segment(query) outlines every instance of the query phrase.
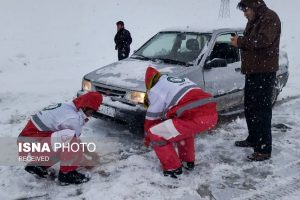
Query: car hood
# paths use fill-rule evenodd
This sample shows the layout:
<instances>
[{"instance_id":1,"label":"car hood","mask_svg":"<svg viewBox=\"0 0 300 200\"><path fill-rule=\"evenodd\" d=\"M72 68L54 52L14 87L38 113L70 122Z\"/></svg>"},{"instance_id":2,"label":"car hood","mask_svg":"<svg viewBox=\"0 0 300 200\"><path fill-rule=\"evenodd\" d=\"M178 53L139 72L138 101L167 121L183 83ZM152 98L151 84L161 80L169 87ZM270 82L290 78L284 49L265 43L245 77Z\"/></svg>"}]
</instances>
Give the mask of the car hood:
<instances>
[{"instance_id":1,"label":"car hood","mask_svg":"<svg viewBox=\"0 0 300 200\"><path fill-rule=\"evenodd\" d=\"M187 69L185 66L168 64L161 62L157 62L140 60L136 59L129 58L124 60L116 62L100 68L84 76L84 78L91 81L95 84L99 83L111 86L119 87L120 88L138 91L146 91L144 80L146 70L148 66L154 67L164 74L177 75L181 73Z\"/></svg>"}]
</instances>

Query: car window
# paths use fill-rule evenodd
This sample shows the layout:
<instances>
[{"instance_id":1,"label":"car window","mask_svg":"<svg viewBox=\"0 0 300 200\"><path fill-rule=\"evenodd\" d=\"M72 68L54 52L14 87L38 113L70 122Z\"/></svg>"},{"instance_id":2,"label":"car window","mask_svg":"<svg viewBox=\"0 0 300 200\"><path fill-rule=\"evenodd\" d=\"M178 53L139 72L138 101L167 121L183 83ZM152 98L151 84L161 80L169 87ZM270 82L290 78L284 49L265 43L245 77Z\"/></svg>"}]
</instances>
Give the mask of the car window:
<instances>
[{"instance_id":1,"label":"car window","mask_svg":"<svg viewBox=\"0 0 300 200\"><path fill-rule=\"evenodd\" d=\"M177 50L182 53L187 52L193 51L193 49L202 49L203 47L207 42L209 38L207 37L203 37L203 35L201 35L187 34L184 40L182 40L181 44L180 49ZM198 47L196 46L193 48L192 44L193 46L192 42L194 42L194 45L197 45L198 43Z\"/></svg>"},{"instance_id":2,"label":"car window","mask_svg":"<svg viewBox=\"0 0 300 200\"><path fill-rule=\"evenodd\" d=\"M231 43L231 37L235 35L235 33L226 33L228 34L223 34L218 36L216 40L215 44L212 51L210 55L210 60L217 58L226 59L226 60L228 64L240 61L239 51L238 48L232 46Z\"/></svg>"},{"instance_id":3,"label":"car window","mask_svg":"<svg viewBox=\"0 0 300 200\"><path fill-rule=\"evenodd\" d=\"M244 36L243 32L238 32L238 36Z\"/></svg>"},{"instance_id":4,"label":"car window","mask_svg":"<svg viewBox=\"0 0 300 200\"><path fill-rule=\"evenodd\" d=\"M208 37L204 35L186 34L185 37L185 39L181 40L181 43L180 48L177 49L177 57L181 59L182 61L187 62L191 62L197 59L202 49L209 39Z\"/></svg>"},{"instance_id":5,"label":"car window","mask_svg":"<svg viewBox=\"0 0 300 200\"><path fill-rule=\"evenodd\" d=\"M202 49L206 44L210 40L211 34L198 33L190 32L161 32L155 36L137 51L132 57L137 56L139 58L159 59L165 62L173 62L174 65L176 61L177 62L183 64L187 64L197 59Z\"/></svg>"},{"instance_id":6,"label":"car window","mask_svg":"<svg viewBox=\"0 0 300 200\"><path fill-rule=\"evenodd\" d=\"M174 33L172 34L158 34L158 36L153 39L151 43L143 50L143 56L150 57L152 58L158 55L160 56L164 56L170 53L172 49L174 42L177 36L178 35Z\"/></svg>"}]
</instances>

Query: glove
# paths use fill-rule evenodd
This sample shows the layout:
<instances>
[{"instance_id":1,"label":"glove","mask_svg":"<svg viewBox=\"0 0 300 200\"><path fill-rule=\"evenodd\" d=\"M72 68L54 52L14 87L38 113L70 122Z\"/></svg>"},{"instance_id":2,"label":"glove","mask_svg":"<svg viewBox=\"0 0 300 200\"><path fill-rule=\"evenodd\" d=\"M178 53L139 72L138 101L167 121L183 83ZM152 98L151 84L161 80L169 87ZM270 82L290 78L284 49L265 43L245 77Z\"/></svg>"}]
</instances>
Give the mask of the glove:
<instances>
[{"instance_id":1,"label":"glove","mask_svg":"<svg viewBox=\"0 0 300 200\"><path fill-rule=\"evenodd\" d=\"M95 152L89 152L89 156L93 158L92 159L96 164L100 164L100 156Z\"/></svg>"},{"instance_id":2,"label":"glove","mask_svg":"<svg viewBox=\"0 0 300 200\"><path fill-rule=\"evenodd\" d=\"M95 152L90 152L86 151L85 153L84 151L83 160L81 166L82 166L88 169L91 169L96 166L100 164L100 156Z\"/></svg>"},{"instance_id":3,"label":"glove","mask_svg":"<svg viewBox=\"0 0 300 200\"><path fill-rule=\"evenodd\" d=\"M87 169L91 169L100 164L100 158L98 154L94 152L90 152L88 153L84 153L83 158L83 160L81 162L81 166L85 167Z\"/></svg>"},{"instance_id":4,"label":"glove","mask_svg":"<svg viewBox=\"0 0 300 200\"><path fill-rule=\"evenodd\" d=\"M145 136L144 141L144 146L148 148L150 145L151 141L149 137L147 136Z\"/></svg>"}]
</instances>

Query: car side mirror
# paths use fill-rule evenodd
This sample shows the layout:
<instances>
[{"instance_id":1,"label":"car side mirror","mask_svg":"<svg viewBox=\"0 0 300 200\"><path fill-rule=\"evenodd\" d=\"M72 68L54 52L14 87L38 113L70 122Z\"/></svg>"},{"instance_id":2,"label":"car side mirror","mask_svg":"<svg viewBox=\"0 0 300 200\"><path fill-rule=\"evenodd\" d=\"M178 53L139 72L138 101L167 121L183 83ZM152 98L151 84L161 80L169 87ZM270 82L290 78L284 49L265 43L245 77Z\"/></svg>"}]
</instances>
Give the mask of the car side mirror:
<instances>
[{"instance_id":1,"label":"car side mirror","mask_svg":"<svg viewBox=\"0 0 300 200\"><path fill-rule=\"evenodd\" d=\"M207 61L204 67L206 69L216 68L221 67L225 67L227 66L227 62L226 59L219 58L215 58L211 60L209 60Z\"/></svg>"}]
</instances>

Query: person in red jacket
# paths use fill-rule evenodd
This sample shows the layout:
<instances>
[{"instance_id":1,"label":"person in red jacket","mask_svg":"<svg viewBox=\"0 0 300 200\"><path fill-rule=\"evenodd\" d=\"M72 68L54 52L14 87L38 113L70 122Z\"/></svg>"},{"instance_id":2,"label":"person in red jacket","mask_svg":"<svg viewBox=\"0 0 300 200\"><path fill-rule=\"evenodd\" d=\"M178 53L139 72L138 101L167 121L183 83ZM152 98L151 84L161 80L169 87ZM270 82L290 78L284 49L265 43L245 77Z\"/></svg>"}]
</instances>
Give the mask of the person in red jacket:
<instances>
[{"instance_id":1,"label":"person in red jacket","mask_svg":"<svg viewBox=\"0 0 300 200\"><path fill-rule=\"evenodd\" d=\"M81 150L74 151L61 148L59 149L55 149L54 144L58 143L67 145L68 144L80 143L80 138L82 126L87 122L89 117L97 110L102 102L102 97L100 93L96 92L89 92L76 98L70 103L61 103L47 107L37 113L31 117L26 126L19 135L18 140L18 144L19 146L27 142L43 144L46 144L51 147L50 151L36 152L30 152L30 156L46 156L50 158L49 161L44 162L32 161L26 165L25 170L40 177L48 177L48 168L60 161L60 170L58 175L58 179L62 185L73 184L78 184L86 182L90 179L83 174L76 171L81 162L87 164L84 153L94 158L92 159L99 160L98 154L87 151L86 147L79 149ZM19 152L19 156L28 156L28 153L24 152Z\"/></svg>"},{"instance_id":2,"label":"person in red jacket","mask_svg":"<svg viewBox=\"0 0 300 200\"><path fill-rule=\"evenodd\" d=\"M166 75L162 75L154 68L148 66L145 76L145 81L147 92L145 99L145 105L148 109L147 110L144 126L146 134L144 142L147 147L151 144L162 166L164 176L168 176L175 178L182 173L182 166L189 170L194 169L195 154L194 139L194 135L201 132L212 129L216 125L218 117L216 109L216 104L211 94L204 91L187 78L179 78ZM178 148L178 155L174 147L175 142Z\"/></svg>"}]
</instances>

